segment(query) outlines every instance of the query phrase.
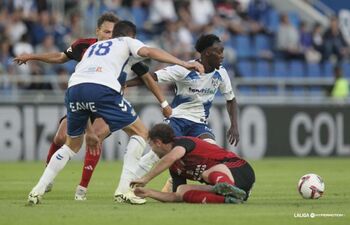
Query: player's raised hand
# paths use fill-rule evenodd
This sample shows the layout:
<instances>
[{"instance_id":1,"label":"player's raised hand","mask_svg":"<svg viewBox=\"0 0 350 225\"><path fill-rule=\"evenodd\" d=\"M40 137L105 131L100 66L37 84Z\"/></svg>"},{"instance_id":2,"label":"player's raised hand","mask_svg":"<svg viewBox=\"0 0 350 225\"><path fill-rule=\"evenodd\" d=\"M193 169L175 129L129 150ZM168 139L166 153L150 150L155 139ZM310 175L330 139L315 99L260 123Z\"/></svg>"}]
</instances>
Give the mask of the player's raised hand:
<instances>
[{"instance_id":1,"label":"player's raised hand","mask_svg":"<svg viewBox=\"0 0 350 225\"><path fill-rule=\"evenodd\" d=\"M148 197L148 191L149 193L148 189L147 189L143 187L136 187L134 190L134 194L139 197L144 198Z\"/></svg>"},{"instance_id":2,"label":"player's raised hand","mask_svg":"<svg viewBox=\"0 0 350 225\"><path fill-rule=\"evenodd\" d=\"M237 146L239 141L239 132L236 126L231 126L227 132L227 136L228 140L231 145L234 144L234 146Z\"/></svg>"},{"instance_id":3,"label":"player's raised hand","mask_svg":"<svg viewBox=\"0 0 350 225\"><path fill-rule=\"evenodd\" d=\"M205 70L204 71L204 66L200 63L196 61L192 61L194 62L184 62L183 66L188 69L190 70L194 70L193 69L197 71L202 74L203 74Z\"/></svg>"},{"instance_id":4,"label":"player's raised hand","mask_svg":"<svg viewBox=\"0 0 350 225\"><path fill-rule=\"evenodd\" d=\"M170 117L172 114L172 107L171 109L170 105L166 106L166 107L162 109L162 114L163 112L164 117L169 118L170 118Z\"/></svg>"},{"instance_id":5,"label":"player's raised hand","mask_svg":"<svg viewBox=\"0 0 350 225\"><path fill-rule=\"evenodd\" d=\"M17 63L19 65L26 64L27 61L31 59L31 55L29 54L23 53L25 54L22 54L18 56L13 59L13 62Z\"/></svg>"}]
</instances>

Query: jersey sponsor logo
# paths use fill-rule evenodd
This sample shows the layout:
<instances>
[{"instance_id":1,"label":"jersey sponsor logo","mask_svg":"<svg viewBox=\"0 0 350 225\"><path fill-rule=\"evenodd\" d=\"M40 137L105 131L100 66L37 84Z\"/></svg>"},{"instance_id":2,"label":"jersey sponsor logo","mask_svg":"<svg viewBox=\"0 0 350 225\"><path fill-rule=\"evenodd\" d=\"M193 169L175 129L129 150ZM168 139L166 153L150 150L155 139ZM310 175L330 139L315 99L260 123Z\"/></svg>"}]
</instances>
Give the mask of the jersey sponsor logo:
<instances>
[{"instance_id":1,"label":"jersey sponsor logo","mask_svg":"<svg viewBox=\"0 0 350 225\"><path fill-rule=\"evenodd\" d=\"M207 166L208 165L203 164L205 165L196 165L196 167L194 171L186 171L187 174L192 175L194 180L200 180L201 178L201 174L206 170Z\"/></svg>"},{"instance_id":2,"label":"jersey sponsor logo","mask_svg":"<svg viewBox=\"0 0 350 225\"><path fill-rule=\"evenodd\" d=\"M88 73L101 72L102 72L102 67L100 66L93 66L95 67L90 67L85 70L84 72Z\"/></svg>"},{"instance_id":3,"label":"jersey sponsor logo","mask_svg":"<svg viewBox=\"0 0 350 225\"><path fill-rule=\"evenodd\" d=\"M89 111L93 112L97 112L97 110L95 106L95 102L71 102L69 103L69 107L71 111L71 112L82 111L88 110Z\"/></svg>"},{"instance_id":4,"label":"jersey sponsor logo","mask_svg":"<svg viewBox=\"0 0 350 225\"><path fill-rule=\"evenodd\" d=\"M103 67L99 66L97 68L96 66L96 71L94 72L102 72L102 68Z\"/></svg>"},{"instance_id":5,"label":"jersey sponsor logo","mask_svg":"<svg viewBox=\"0 0 350 225\"><path fill-rule=\"evenodd\" d=\"M181 175L182 172L180 168L177 168L177 175Z\"/></svg>"},{"instance_id":6,"label":"jersey sponsor logo","mask_svg":"<svg viewBox=\"0 0 350 225\"><path fill-rule=\"evenodd\" d=\"M204 95L211 94L215 94L216 92L216 88L214 89L208 88L198 89L190 87L189 88L189 92L202 94Z\"/></svg>"}]
</instances>

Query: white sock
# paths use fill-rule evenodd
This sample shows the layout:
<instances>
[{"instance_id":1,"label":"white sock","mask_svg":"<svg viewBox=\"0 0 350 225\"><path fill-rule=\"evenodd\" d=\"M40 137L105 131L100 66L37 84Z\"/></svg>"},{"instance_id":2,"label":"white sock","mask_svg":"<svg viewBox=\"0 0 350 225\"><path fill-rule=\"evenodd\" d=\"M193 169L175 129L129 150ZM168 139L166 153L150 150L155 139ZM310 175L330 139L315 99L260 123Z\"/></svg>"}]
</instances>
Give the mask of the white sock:
<instances>
[{"instance_id":1,"label":"white sock","mask_svg":"<svg viewBox=\"0 0 350 225\"><path fill-rule=\"evenodd\" d=\"M134 173L135 167L137 166L138 162L140 159L146 146L146 142L142 137L137 135L132 135L134 136L131 136L128 144L126 148L126 152L124 156L124 158L123 167L120 179L119 184L115 192L116 194L119 193L125 193L129 190L129 186L131 181L137 178L135 174Z\"/></svg>"},{"instance_id":2,"label":"white sock","mask_svg":"<svg viewBox=\"0 0 350 225\"><path fill-rule=\"evenodd\" d=\"M149 172L154 165L155 163L159 161L159 157L151 150L140 159L137 165L137 167L134 173L137 177L138 178L142 177L143 176L148 172Z\"/></svg>"},{"instance_id":3,"label":"white sock","mask_svg":"<svg viewBox=\"0 0 350 225\"><path fill-rule=\"evenodd\" d=\"M32 191L34 191L39 194L42 195L45 193L45 189L47 185L53 181L57 175L65 166L70 159L71 158L77 154L66 145L63 145L60 149L55 152L51 158L51 159L39 181Z\"/></svg>"}]
</instances>

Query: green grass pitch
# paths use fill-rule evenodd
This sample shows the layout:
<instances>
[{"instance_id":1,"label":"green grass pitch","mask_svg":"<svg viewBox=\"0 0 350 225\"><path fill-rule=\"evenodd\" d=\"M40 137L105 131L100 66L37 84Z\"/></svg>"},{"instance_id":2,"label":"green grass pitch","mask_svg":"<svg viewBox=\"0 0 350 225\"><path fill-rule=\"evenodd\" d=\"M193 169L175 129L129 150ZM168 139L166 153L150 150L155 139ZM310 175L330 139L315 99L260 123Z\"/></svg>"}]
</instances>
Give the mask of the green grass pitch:
<instances>
[{"instance_id":1,"label":"green grass pitch","mask_svg":"<svg viewBox=\"0 0 350 225\"><path fill-rule=\"evenodd\" d=\"M44 167L42 162L25 163L21 162L0 164L0 225L7 225L36 225L40 224L51 225L55 224L66 225L106 224L123 225L145 225L149 224L156 225L206 225L257 224L262 225L279 224L283 225L296 224L350 224L350 158L269 158L257 161L250 161L256 172L257 180L251 197L247 203L239 205L209 205L179 203L175 204L157 202L150 199L145 205L137 206L114 203L112 197L120 174L121 162L101 162L98 166L90 184L87 202L78 202L73 200L75 188L80 177L82 162L70 162L56 180L53 191L45 196L42 204L30 207L25 206L27 195L38 180ZM303 175L311 172L317 173L324 178L326 187L324 196L318 200L303 200L296 191L297 180ZM149 187L160 189L167 177L167 173L163 175L150 183ZM314 218L306 217L296 217L296 215L311 215L311 213L320 214L343 214L343 216L335 217L318 216Z\"/></svg>"}]
</instances>

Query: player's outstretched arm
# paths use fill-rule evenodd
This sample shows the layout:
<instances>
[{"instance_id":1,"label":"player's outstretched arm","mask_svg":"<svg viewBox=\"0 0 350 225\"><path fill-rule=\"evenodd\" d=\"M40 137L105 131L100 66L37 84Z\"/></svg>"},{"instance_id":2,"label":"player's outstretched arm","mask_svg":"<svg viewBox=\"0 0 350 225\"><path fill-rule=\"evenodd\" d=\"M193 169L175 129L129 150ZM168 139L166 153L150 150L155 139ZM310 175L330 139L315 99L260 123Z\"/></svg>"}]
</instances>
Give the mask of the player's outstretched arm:
<instances>
[{"instance_id":1,"label":"player's outstretched arm","mask_svg":"<svg viewBox=\"0 0 350 225\"><path fill-rule=\"evenodd\" d=\"M168 192L166 193L155 190L142 187L136 187L134 191L135 195L136 195L143 198L149 197L162 202L181 202L182 200L181 196L177 193L173 192Z\"/></svg>"},{"instance_id":2,"label":"player's outstretched arm","mask_svg":"<svg viewBox=\"0 0 350 225\"><path fill-rule=\"evenodd\" d=\"M139 78L141 77L136 77L136 78L126 81L126 86L129 87L140 86L145 84L143 80L144 79ZM150 74L152 77L154 81L158 81L157 78L158 77L154 74Z\"/></svg>"},{"instance_id":3,"label":"player's outstretched arm","mask_svg":"<svg viewBox=\"0 0 350 225\"><path fill-rule=\"evenodd\" d=\"M230 144L234 144L236 147L239 141L239 135L237 119L237 103L235 98L233 98L233 99L226 102L226 106L228 114L230 119L231 125L227 133L227 137Z\"/></svg>"},{"instance_id":4,"label":"player's outstretched arm","mask_svg":"<svg viewBox=\"0 0 350 225\"><path fill-rule=\"evenodd\" d=\"M157 48L145 47L141 47L138 51L137 53L139 56L151 58L158 61L173 64L179 65L186 68L190 70L196 70L201 73L204 73L204 69L203 65L198 62L194 61L195 62L187 62L183 61L168 53L167 52Z\"/></svg>"},{"instance_id":5,"label":"player's outstretched arm","mask_svg":"<svg viewBox=\"0 0 350 225\"><path fill-rule=\"evenodd\" d=\"M61 64L66 62L70 60L69 59L63 52L54 52L56 53L52 53L34 54L22 54L16 57L15 57L13 61L19 65L26 64L26 62L31 60L35 60L47 63L57 64Z\"/></svg>"},{"instance_id":6,"label":"player's outstretched arm","mask_svg":"<svg viewBox=\"0 0 350 225\"><path fill-rule=\"evenodd\" d=\"M144 81L139 77L136 77L136 78L126 81L125 85L128 87L131 87L144 85Z\"/></svg>"},{"instance_id":7,"label":"player's outstretched arm","mask_svg":"<svg viewBox=\"0 0 350 225\"><path fill-rule=\"evenodd\" d=\"M148 173L141 178L133 181L130 184L131 187L137 186L139 187L143 187L144 186L155 177L157 176L167 169L170 168L173 163L184 156L186 152L185 148L180 146L177 146L174 148L168 153L163 157L160 160Z\"/></svg>"}]
</instances>

